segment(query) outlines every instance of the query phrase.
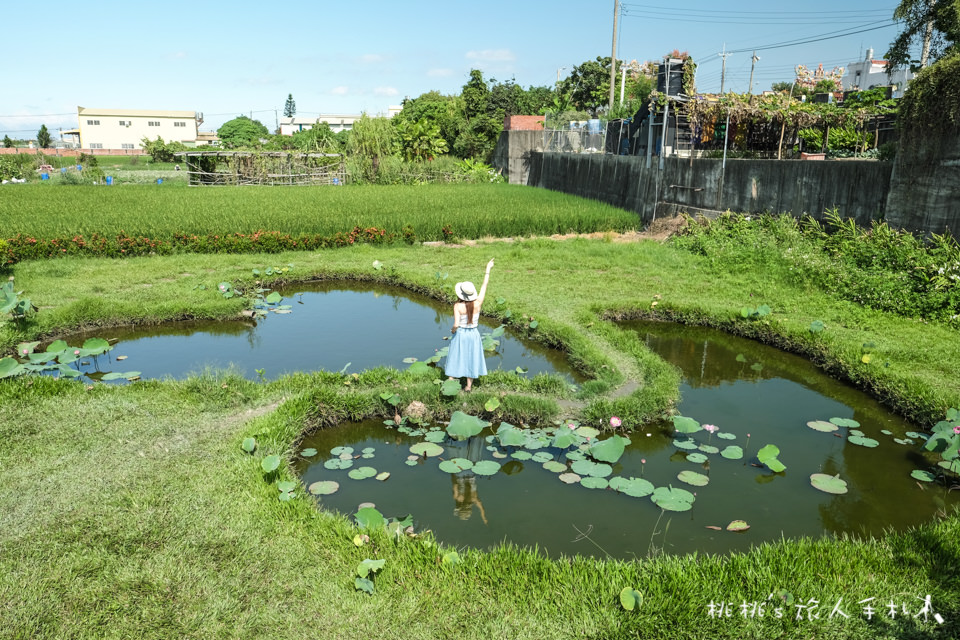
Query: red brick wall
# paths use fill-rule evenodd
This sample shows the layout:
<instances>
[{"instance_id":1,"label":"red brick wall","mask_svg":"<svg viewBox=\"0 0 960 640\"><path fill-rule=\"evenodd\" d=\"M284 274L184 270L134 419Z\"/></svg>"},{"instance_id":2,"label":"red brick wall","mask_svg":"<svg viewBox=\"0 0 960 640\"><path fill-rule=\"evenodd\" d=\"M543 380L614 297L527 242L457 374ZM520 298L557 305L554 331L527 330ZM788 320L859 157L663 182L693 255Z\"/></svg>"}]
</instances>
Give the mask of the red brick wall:
<instances>
[{"instance_id":1,"label":"red brick wall","mask_svg":"<svg viewBox=\"0 0 960 640\"><path fill-rule=\"evenodd\" d=\"M505 117L503 129L507 131L514 130L543 130L544 115L515 115Z\"/></svg>"}]
</instances>

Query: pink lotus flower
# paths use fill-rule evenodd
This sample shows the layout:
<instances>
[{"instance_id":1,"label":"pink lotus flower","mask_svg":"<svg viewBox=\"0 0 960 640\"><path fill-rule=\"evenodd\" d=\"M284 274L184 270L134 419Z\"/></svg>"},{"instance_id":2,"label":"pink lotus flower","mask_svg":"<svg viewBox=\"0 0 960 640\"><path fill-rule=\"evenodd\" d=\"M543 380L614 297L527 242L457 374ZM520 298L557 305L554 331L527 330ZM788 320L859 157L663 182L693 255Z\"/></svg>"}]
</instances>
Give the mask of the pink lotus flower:
<instances>
[{"instance_id":1,"label":"pink lotus flower","mask_svg":"<svg viewBox=\"0 0 960 640\"><path fill-rule=\"evenodd\" d=\"M953 431L956 434L960 434L960 425L956 425L958 426L954 426Z\"/></svg>"},{"instance_id":2,"label":"pink lotus flower","mask_svg":"<svg viewBox=\"0 0 960 640\"><path fill-rule=\"evenodd\" d=\"M23 349L23 354L26 355L28 354L28 349Z\"/></svg>"},{"instance_id":3,"label":"pink lotus flower","mask_svg":"<svg viewBox=\"0 0 960 640\"><path fill-rule=\"evenodd\" d=\"M642 464L645 464L646 460L645 462L645 459L642 458L641 461Z\"/></svg>"},{"instance_id":4,"label":"pink lotus flower","mask_svg":"<svg viewBox=\"0 0 960 640\"><path fill-rule=\"evenodd\" d=\"M80 352L79 350L75 350L74 352L74 356L75 355L79 356Z\"/></svg>"},{"instance_id":5,"label":"pink lotus flower","mask_svg":"<svg viewBox=\"0 0 960 640\"><path fill-rule=\"evenodd\" d=\"M610 418L610 426L616 428L621 426L622 422L620 418L616 416L614 416Z\"/></svg>"},{"instance_id":6,"label":"pink lotus flower","mask_svg":"<svg viewBox=\"0 0 960 640\"><path fill-rule=\"evenodd\" d=\"M573 423L568 423L567 425L571 430L575 430L577 428L575 424Z\"/></svg>"},{"instance_id":7,"label":"pink lotus flower","mask_svg":"<svg viewBox=\"0 0 960 640\"><path fill-rule=\"evenodd\" d=\"M712 434L719 430L719 429L720 428L715 425L707 424L705 424L701 427Z\"/></svg>"}]
</instances>

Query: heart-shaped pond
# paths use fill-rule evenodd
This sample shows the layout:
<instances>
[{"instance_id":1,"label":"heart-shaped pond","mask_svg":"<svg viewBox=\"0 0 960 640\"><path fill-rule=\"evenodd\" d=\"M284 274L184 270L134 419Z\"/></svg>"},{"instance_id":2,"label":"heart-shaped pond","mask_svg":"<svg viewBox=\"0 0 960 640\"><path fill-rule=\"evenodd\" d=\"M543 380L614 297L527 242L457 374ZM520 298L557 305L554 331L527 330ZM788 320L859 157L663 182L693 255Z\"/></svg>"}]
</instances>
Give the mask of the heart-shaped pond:
<instances>
[{"instance_id":1,"label":"heart-shaped pond","mask_svg":"<svg viewBox=\"0 0 960 640\"><path fill-rule=\"evenodd\" d=\"M694 433L678 434L672 420L630 434L630 442L613 464L602 461L615 456L597 445L610 437L563 425L518 436L496 422L468 440L452 440L445 424L388 426L376 420L314 432L302 444L296 466L306 486L315 488L322 506L350 515L360 503L371 502L386 516L413 515L417 529L431 529L445 544L487 547L502 541L538 547L550 555L571 554L633 558L656 552L727 552L786 537L850 534L870 536L924 522L959 502L942 484L917 482L911 475L915 470L937 470L934 459L922 455L920 434L869 396L822 373L805 359L718 331L658 323L624 324L651 348L683 371L681 414L699 427ZM779 450L771 461L767 444ZM786 468L776 474L777 461Z\"/></svg>"}]
</instances>

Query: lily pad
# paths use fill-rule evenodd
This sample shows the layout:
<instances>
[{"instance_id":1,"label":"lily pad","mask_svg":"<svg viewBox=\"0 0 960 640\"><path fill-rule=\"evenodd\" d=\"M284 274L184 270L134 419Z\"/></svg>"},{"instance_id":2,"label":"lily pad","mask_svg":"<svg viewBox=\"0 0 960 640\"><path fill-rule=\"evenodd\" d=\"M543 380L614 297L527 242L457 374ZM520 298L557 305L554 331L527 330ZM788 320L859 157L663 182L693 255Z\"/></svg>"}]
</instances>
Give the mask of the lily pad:
<instances>
[{"instance_id":1,"label":"lily pad","mask_svg":"<svg viewBox=\"0 0 960 640\"><path fill-rule=\"evenodd\" d=\"M533 455L527 451L520 450L514 452L509 456L517 460L526 461L532 459Z\"/></svg>"},{"instance_id":2,"label":"lily pad","mask_svg":"<svg viewBox=\"0 0 960 640\"><path fill-rule=\"evenodd\" d=\"M381 472L375 476L376 479L381 482L386 480L391 476L390 472L383 471L385 472Z\"/></svg>"},{"instance_id":3,"label":"lily pad","mask_svg":"<svg viewBox=\"0 0 960 640\"><path fill-rule=\"evenodd\" d=\"M284 492L291 492L297 487L298 483L296 481L286 480L277 483L277 487L279 491Z\"/></svg>"},{"instance_id":4,"label":"lily pad","mask_svg":"<svg viewBox=\"0 0 960 640\"><path fill-rule=\"evenodd\" d=\"M314 495L329 495L334 493L339 490L339 483L334 481L326 480L312 483L308 488L309 492Z\"/></svg>"},{"instance_id":5,"label":"lily pad","mask_svg":"<svg viewBox=\"0 0 960 640\"><path fill-rule=\"evenodd\" d=\"M779 473L785 470L786 467L777 458L780 452L779 448L772 444L768 444L760 449L757 453L757 459L775 473Z\"/></svg>"},{"instance_id":6,"label":"lily pad","mask_svg":"<svg viewBox=\"0 0 960 640\"><path fill-rule=\"evenodd\" d=\"M707 461L708 457L702 453L695 452L686 455L686 459L690 462L694 463L701 464Z\"/></svg>"},{"instance_id":7,"label":"lily pad","mask_svg":"<svg viewBox=\"0 0 960 640\"><path fill-rule=\"evenodd\" d=\"M708 454L715 454L719 452L719 448L715 446L707 444L702 444L697 447L702 452Z\"/></svg>"},{"instance_id":8,"label":"lily pad","mask_svg":"<svg viewBox=\"0 0 960 640\"><path fill-rule=\"evenodd\" d=\"M616 463L623 456L625 445L630 441L622 436L614 435L604 440L596 443L591 446L588 453L596 460L612 464Z\"/></svg>"},{"instance_id":9,"label":"lily pad","mask_svg":"<svg viewBox=\"0 0 960 640\"><path fill-rule=\"evenodd\" d=\"M618 476L610 479L609 486L613 489L632 497L644 497L653 493L655 488L652 483L642 478L636 478L632 477L628 478Z\"/></svg>"},{"instance_id":10,"label":"lily pad","mask_svg":"<svg viewBox=\"0 0 960 640\"><path fill-rule=\"evenodd\" d=\"M673 440L673 445L679 449L688 450L694 450L698 448L698 444L692 438L682 439L677 439Z\"/></svg>"},{"instance_id":11,"label":"lily pad","mask_svg":"<svg viewBox=\"0 0 960 640\"><path fill-rule=\"evenodd\" d=\"M557 477L563 482L569 484L579 483L581 481L581 477L575 473L563 473Z\"/></svg>"},{"instance_id":12,"label":"lily pad","mask_svg":"<svg viewBox=\"0 0 960 640\"><path fill-rule=\"evenodd\" d=\"M495 458L500 459L504 459L508 457L509 456L505 453L498 451L494 451L491 455Z\"/></svg>"},{"instance_id":13,"label":"lily pad","mask_svg":"<svg viewBox=\"0 0 960 640\"><path fill-rule=\"evenodd\" d=\"M387 521L377 509L372 507L361 507L355 515L359 527L364 530L374 530L381 529L385 526Z\"/></svg>"},{"instance_id":14,"label":"lily pad","mask_svg":"<svg viewBox=\"0 0 960 640\"><path fill-rule=\"evenodd\" d=\"M252 453L255 451L257 444L255 438L249 437L244 439L241 445L242 450L248 453Z\"/></svg>"},{"instance_id":15,"label":"lily pad","mask_svg":"<svg viewBox=\"0 0 960 640\"><path fill-rule=\"evenodd\" d=\"M625 587L621 592L619 597L620 597L621 606L628 611L639 609L643 602L643 597L641 593L633 588Z\"/></svg>"},{"instance_id":16,"label":"lily pad","mask_svg":"<svg viewBox=\"0 0 960 640\"><path fill-rule=\"evenodd\" d=\"M478 462L473 465L472 469L475 474L482 476L488 476L496 474L501 469L501 465L499 463L489 460L484 460Z\"/></svg>"},{"instance_id":17,"label":"lily pad","mask_svg":"<svg viewBox=\"0 0 960 640\"><path fill-rule=\"evenodd\" d=\"M348 475L351 479L360 480L376 476L377 472L373 467L365 466L364 466L349 470Z\"/></svg>"},{"instance_id":18,"label":"lily pad","mask_svg":"<svg viewBox=\"0 0 960 640\"><path fill-rule=\"evenodd\" d=\"M715 435L720 439L727 440L735 440L737 436L735 434L728 432L719 432Z\"/></svg>"},{"instance_id":19,"label":"lily pad","mask_svg":"<svg viewBox=\"0 0 960 640\"><path fill-rule=\"evenodd\" d=\"M345 446L338 446L330 449L330 454L334 456L340 456L343 454L347 454L352 455L354 451L353 447Z\"/></svg>"},{"instance_id":20,"label":"lily pad","mask_svg":"<svg viewBox=\"0 0 960 640\"><path fill-rule=\"evenodd\" d=\"M835 418L830 418L830 422L840 427L853 428L858 428L861 426L859 422L855 420L851 419L834 417Z\"/></svg>"},{"instance_id":21,"label":"lily pad","mask_svg":"<svg viewBox=\"0 0 960 640\"><path fill-rule=\"evenodd\" d=\"M279 468L281 460L279 455L273 454L275 455L270 455L264 458L261 463L261 467L264 472L269 473L275 471Z\"/></svg>"},{"instance_id":22,"label":"lily pad","mask_svg":"<svg viewBox=\"0 0 960 640\"><path fill-rule=\"evenodd\" d=\"M300 456L309 458L314 456L318 453L317 449L313 448L305 448L300 452Z\"/></svg>"},{"instance_id":23,"label":"lily pad","mask_svg":"<svg viewBox=\"0 0 960 640\"><path fill-rule=\"evenodd\" d=\"M556 473L561 473L567 470L567 465L559 461L551 460L543 464L544 469L551 472Z\"/></svg>"},{"instance_id":24,"label":"lily pad","mask_svg":"<svg viewBox=\"0 0 960 640\"><path fill-rule=\"evenodd\" d=\"M499 408L501 403L498 398L492 397L486 401L484 405L484 409L489 412L492 412Z\"/></svg>"},{"instance_id":25,"label":"lily pad","mask_svg":"<svg viewBox=\"0 0 960 640\"><path fill-rule=\"evenodd\" d=\"M594 428L586 426L581 426L576 429L575 432L578 435L588 439L596 437L599 435L600 431Z\"/></svg>"},{"instance_id":26,"label":"lily pad","mask_svg":"<svg viewBox=\"0 0 960 640\"><path fill-rule=\"evenodd\" d=\"M813 487L826 493L837 495L846 494L848 490L846 481L839 478L839 474L835 476L831 476L827 474L819 473L815 473L810 476L810 480Z\"/></svg>"},{"instance_id":27,"label":"lily pad","mask_svg":"<svg viewBox=\"0 0 960 640\"><path fill-rule=\"evenodd\" d=\"M683 470L678 475L678 479L683 482L695 486L706 486L710 480L709 476L690 470Z\"/></svg>"},{"instance_id":28,"label":"lily pad","mask_svg":"<svg viewBox=\"0 0 960 640\"><path fill-rule=\"evenodd\" d=\"M465 458L452 458L454 459L441 461L439 466L440 470L449 473L457 473L471 469L473 466L473 462Z\"/></svg>"},{"instance_id":29,"label":"lily pad","mask_svg":"<svg viewBox=\"0 0 960 640\"><path fill-rule=\"evenodd\" d=\"M503 421L497 429L496 436L502 446L508 446L521 447L525 445L527 440L527 435L523 430Z\"/></svg>"},{"instance_id":30,"label":"lily pad","mask_svg":"<svg viewBox=\"0 0 960 640\"><path fill-rule=\"evenodd\" d=\"M726 526L727 531L738 532L742 532L747 530L751 527L748 523L742 520L735 520Z\"/></svg>"},{"instance_id":31,"label":"lily pad","mask_svg":"<svg viewBox=\"0 0 960 640\"><path fill-rule=\"evenodd\" d=\"M603 477L609 476L612 472L612 466L605 464L597 463L587 460L577 460L571 466L571 470L575 473L582 476Z\"/></svg>"},{"instance_id":32,"label":"lily pad","mask_svg":"<svg viewBox=\"0 0 960 640\"><path fill-rule=\"evenodd\" d=\"M327 469L332 470L343 470L351 468L353 466L353 462L352 458L343 459L339 458L333 458L326 461L323 466Z\"/></svg>"},{"instance_id":33,"label":"lily pad","mask_svg":"<svg viewBox=\"0 0 960 640\"><path fill-rule=\"evenodd\" d=\"M848 437L846 440L852 444L869 448L873 448L878 446L879 442L875 439L864 436L854 435Z\"/></svg>"},{"instance_id":34,"label":"lily pad","mask_svg":"<svg viewBox=\"0 0 960 640\"><path fill-rule=\"evenodd\" d=\"M419 464L418 460L411 460L407 459L409 460L405 460L405 464L408 466L416 466Z\"/></svg>"},{"instance_id":35,"label":"lily pad","mask_svg":"<svg viewBox=\"0 0 960 640\"><path fill-rule=\"evenodd\" d=\"M669 487L660 487L655 489L650 499L661 508L668 511L682 512L691 509L695 498L692 493L684 489Z\"/></svg>"},{"instance_id":36,"label":"lily pad","mask_svg":"<svg viewBox=\"0 0 960 640\"><path fill-rule=\"evenodd\" d=\"M548 452L544 451L540 451L532 456L532 460L539 463L544 463L549 461L553 459L553 455Z\"/></svg>"},{"instance_id":37,"label":"lily pad","mask_svg":"<svg viewBox=\"0 0 960 640\"><path fill-rule=\"evenodd\" d=\"M489 426L490 423L460 411L455 411L452 415L446 430L449 435L456 440L462 441L479 434L485 427Z\"/></svg>"},{"instance_id":38,"label":"lily pad","mask_svg":"<svg viewBox=\"0 0 960 640\"><path fill-rule=\"evenodd\" d=\"M913 470L910 476L917 480L924 482L932 482L937 478L934 474L928 471L924 470Z\"/></svg>"},{"instance_id":39,"label":"lily pad","mask_svg":"<svg viewBox=\"0 0 960 640\"><path fill-rule=\"evenodd\" d=\"M583 477L580 482L581 485L587 488L594 489L604 489L608 487L608 482L605 478L589 476L590 477Z\"/></svg>"},{"instance_id":40,"label":"lily pad","mask_svg":"<svg viewBox=\"0 0 960 640\"><path fill-rule=\"evenodd\" d=\"M818 421L810 421L806 423L808 427L816 431L823 432L830 432L837 431L838 427L839 426L834 423L826 421L816 420Z\"/></svg>"},{"instance_id":41,"label":"lily pad","mask_svg":"<svg viewBox=\"0 0 960 640\"><path fill-rule=\"evenodd\" d=\"M910 431L903 434L907 437L905 438L918 439L927 437L923 434L918 432L913 431Z\"/></svg>"},{"instance_id":42,"label":"lily pad","mask_svg":"<svg viewBox=\"0 0 960 640\"><path fill-rule=\"evenodd\" d=\"M680 433L694 433L702 430L702 428L698 422L692 418L681 416L673 416L672 420L675 430Z\"/></svg>"},{"instance_id":43,"label":"lily pad","mask_svg":"<svg viewBox=\"0 0 960 640\"><path fill-rule=\"evenodd\" d=\"M866 434L858 429L850 429L848 432L848 436L865 436Z\"/></svg>"},{"instance_id":44,"label":"lily pad","mask_svg":"<svg viewBox=\"0 0 960 640\"><path fill-rule=\"evenodd\" d=\"M412 445L409 449L412 454L428 457L433 457L441 455L444 451L442 447L432 442L421 442Z\"/></svg>"},{"instance_id":45,"label":"lily pad","mask_svg":"<svg viewBox=\"0 0 960 640\"><path fill-rule=\"evenodd\" d=\"M456 379L450 379L444 381L441 385L441 393L446 396L457 396L461 390L460 382ZM427 362L429 362L428 358Z\"/></svg>"},{"instance_id":46,"label":"lily pad","mask_svg":"<svg viewBox=\"0 0 960 640\"><path fill-rule=\"evenodd\" d=\"M721 456L727 459L730 459L734 460L743 458L744 453L741 447L730 445L732 446L725 447L720 453Z\"/></svg>"}]
</instances>

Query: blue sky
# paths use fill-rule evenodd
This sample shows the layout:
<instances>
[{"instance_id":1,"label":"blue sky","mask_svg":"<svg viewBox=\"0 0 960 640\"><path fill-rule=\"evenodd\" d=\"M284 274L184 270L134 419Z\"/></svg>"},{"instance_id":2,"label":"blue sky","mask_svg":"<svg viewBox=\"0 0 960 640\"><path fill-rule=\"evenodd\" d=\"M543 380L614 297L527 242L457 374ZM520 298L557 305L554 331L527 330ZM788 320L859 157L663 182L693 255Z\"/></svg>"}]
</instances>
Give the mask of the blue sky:
<instances>
[{"instance_id":1,"label":"blue sky","mask_svg":"<svg viewBox=\"0 0 960 640\"><path fill-rule=\"evenodd\" d=\"M77 126L76 107L193 110L204 112L203 130L212 130L239 114L251 114L272 129L289 93L293 94L299 115L369 112L373 115L429 90L458 94L473 67L500 81L512 79L523 86L551 84L585 60L611 55L614 0L531 2L522 0L474 2L425 0L344 2L288 0L280 3L165 0L157 3L103 1L91 4L54 0L38 5L17 1L2 9L6 27L1 46L5 60L0 97L0 135L31 138L42 123L52 130ZM863 58L870 47L879 59L899 30L891 18L897 0L813 1L792 4L738 0L711 2L703 0L623 1L617 36L619 59L656 60L674 48L689 51L700 65L697 81L699 91L719 91L722 48L735 52L727 58L726 90L747 91L752 47L758 47L753 91L767 90L772 82L792 80L795 64L842 66ZM764 46L845 33L843 37L768 49Z\"/></svg>"}]
</instances>

